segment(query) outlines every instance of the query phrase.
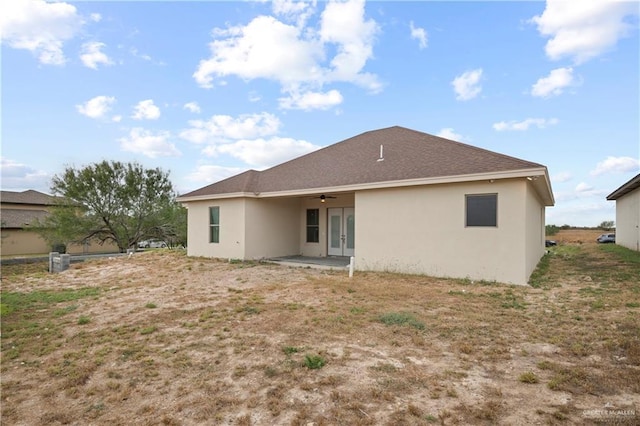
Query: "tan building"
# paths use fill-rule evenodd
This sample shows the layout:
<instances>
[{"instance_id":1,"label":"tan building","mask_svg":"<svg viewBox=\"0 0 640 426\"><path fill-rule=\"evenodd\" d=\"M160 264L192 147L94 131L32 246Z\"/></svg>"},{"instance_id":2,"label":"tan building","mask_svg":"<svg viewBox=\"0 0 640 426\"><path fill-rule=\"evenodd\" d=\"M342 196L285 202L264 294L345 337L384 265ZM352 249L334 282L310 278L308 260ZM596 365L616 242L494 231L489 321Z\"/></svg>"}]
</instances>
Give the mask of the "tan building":
<instances>
[{"instance_id":1,"label":"tan building","mask_svg":"<svg viewBox=\"0 0 640 426\"><path fill-rule=\"evenodd\" d=\"M615 200L616 204L616 244L626 247L633 250L640 251L640 173L613 192L607 198L607 200Z\"/></svg>"},{"instance_id":2,"label":"tan building","mask_svg":"<svg viewBox=\"0 0 640 426\"><path fill-rule=\"evenodd\" d=\"M1 245L0 252L3 257L42 254L46 254L53 250L51 246L34 231L29 229L36 219L42 221L48 214L48 209L54 205L54 197L34 190L28 190L23 192L5 191L0 192ZM118 252L117 246L110 244L100 245L96 243L81 245L69 245L66 253L75 254L91 253Z\"/></svg>"},{"instance_id":3,"label":"tan building","mask_svg":"<svg viewBox=\"0 0 640 426\"><path fill-rule=\"evenodd\" d=\"M188 209L188 255L249 260L294 255L321 257L330 256L354 256L356 270L387 271L525 284L545 250L545 207L555 204L548 174L545 166L401 127L391 127L362 134L260 172L251 170L183 195L178 198Z\"/></svg>"}]
</instances>

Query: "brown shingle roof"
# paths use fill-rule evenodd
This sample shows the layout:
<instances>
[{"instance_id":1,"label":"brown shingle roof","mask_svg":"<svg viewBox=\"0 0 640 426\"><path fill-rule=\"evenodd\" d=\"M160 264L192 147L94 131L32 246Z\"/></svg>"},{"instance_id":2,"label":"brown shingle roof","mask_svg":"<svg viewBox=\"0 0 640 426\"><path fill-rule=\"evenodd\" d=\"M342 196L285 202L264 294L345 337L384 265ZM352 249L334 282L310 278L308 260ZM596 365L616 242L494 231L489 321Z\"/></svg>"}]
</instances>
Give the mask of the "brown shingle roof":
<instances>
[{"instance_id":1,"label":"brown shingle roof","mask_svg":"<svg viewBox=\"0 0 640 426\"><path fill-rule=\"evenodd\" d=\"M414 179L443 177L519 170L545 167L538 164L402 127L395 126L364 133L260 172L252 170L196 190L182 196L189 197L224 194L238 192L251 192L255 193L313 189ZM384 161L377 161L383 144Z\"/></svg>"},{"instance_id":2,"label":"brown shingle roof","mask_svg":"<svg viewBox=\"0 0 640 426\"><path fill-rule=\"evenodd\" d=\"M54 205L55 197L33 190L27 190L22 192L6 191L0 191L0 202L4 203L19 204L46 205Z\"/></svg>"},{"instance_id":3,"label":"brown shingle roof","mask_svg":"<svg viewBox=\"0 0 640 426\"><path fill-rule=\"evenodd\" d=\"M34 223L35 219L42 221L49 213L43 210L13 209L2 209L0 213L0 219L2 228L23 228Z\"/></svg>"}]
</instances>

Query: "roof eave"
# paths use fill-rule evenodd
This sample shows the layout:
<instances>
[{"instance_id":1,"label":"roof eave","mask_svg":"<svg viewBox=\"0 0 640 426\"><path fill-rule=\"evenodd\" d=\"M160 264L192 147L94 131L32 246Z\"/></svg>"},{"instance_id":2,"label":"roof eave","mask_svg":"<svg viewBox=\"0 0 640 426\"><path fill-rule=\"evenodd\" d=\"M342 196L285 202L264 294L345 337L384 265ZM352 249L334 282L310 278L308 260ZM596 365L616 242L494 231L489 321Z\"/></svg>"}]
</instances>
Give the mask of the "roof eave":
<instances>
[{"instance_id":1,"label":"roof eave","mask_svg":"<svg viewBox=\"0 0 640 426\"><path fill-rule=\"evenodd\" d=\"M616 200L640 187L640 174L639 174L617 189L606 197L606 199L611 201Z\"/></svg>"},{"instance_id":2,"label":"roof eave","mask_svg":"<svg viewBox=\"0 0 640 426\"><path fill-rule=\"evenodd\" d=\"M305 196L322 193L350 192L355 191L413 186L468 182L474 182L486 180L494 180L520 178L530 178L546 206L554 205L554 200L546 167L516 170L447 176L388 181L326 187L320 187L257 193L238 192L232 193L203 195L190 197L178 197L177 200L182 203L243 197L250 198L272 198Z\"/></svg>"},{"instance_id":3,"label":"roof eave","mask_svg":"<svg viewBox=\"0 0 640 426\"><path fill-rule=\"evenodd\" d=\"M176 201L183 203L212 200L222 199L239 198L256 198L260 196L260 193L246 192L234 192L232 193L210 194L205 195L191 196L180 196L176 198Z\"/></svg>"}]
</instances>

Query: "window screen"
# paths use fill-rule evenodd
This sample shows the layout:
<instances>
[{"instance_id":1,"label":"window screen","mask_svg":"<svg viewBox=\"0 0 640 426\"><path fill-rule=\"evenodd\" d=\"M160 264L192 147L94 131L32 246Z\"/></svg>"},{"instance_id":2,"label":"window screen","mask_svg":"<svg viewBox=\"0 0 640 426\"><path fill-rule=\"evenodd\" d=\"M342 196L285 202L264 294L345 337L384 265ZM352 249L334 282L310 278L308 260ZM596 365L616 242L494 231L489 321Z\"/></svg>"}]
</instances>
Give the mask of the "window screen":
<instances>
[{"instance_id":1,"label":"window screen","mask_svg":"<svg viewBox=\"0 0 640 426\"><path fill-rule=\"evenodd\" d=\"M478 226L493 227L497 226L497 194L483 194L479 195L466 195L466 227Z\"/></svg>"},{"instance_id":2,"label":"window screen","mask_svg":"<svg viewBox=\"0 0 640 426\"><path fill-rule=\"evenodd\" d=\"M306 242L311 243L319 243L319 209L308 209L307 212L307 222L306 220L307 225Z\"/></svg>"},{"instance_id":3,"label":"window screen","mask_svg":"<svg viewBox=\"0 0 640 426\"><path fill-rule=\"evenodd\" d=\"M219 207L218 206L209 208L210 230L210 243L219 243L220 231L220 222Z\"/></svg>"}]
</instances>

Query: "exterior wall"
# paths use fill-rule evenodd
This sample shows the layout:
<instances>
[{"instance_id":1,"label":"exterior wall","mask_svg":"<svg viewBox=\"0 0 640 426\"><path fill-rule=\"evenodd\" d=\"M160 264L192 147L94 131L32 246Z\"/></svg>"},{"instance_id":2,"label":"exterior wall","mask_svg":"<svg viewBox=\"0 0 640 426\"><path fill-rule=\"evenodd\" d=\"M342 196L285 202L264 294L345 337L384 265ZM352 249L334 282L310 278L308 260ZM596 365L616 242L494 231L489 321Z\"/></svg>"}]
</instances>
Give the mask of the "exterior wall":
<instances>
[{"instance_id":1,"label":"exterior wall","mask_svg":"<svg viewBox=\"0 0 640 426\"><path fill-rule=\"evenodd\" d=\"M537 195L531 184L526 183L525 218L526 234L524 242L526 255L525 259L526 263L524 272L527 279L535 269L545 251L545 208L544 204Z\"/></svg>"},{"instance_id":2,"label":"exterior wall","mask_svg":"<svg viewBox=\"0 0 640 426\"><path fill-rule=\"evenodd\" d=\"M245 208L246 200L242 198L212 200L188 203L188 211L187 252L189 256L196 256L231 259L245 259ZM220 243L209 243L209 207L220 206Z\"/></svg>"},{"instance_id":3,"label":"exterior wall","mask_svg":"<svg viewBox=\"0 0 640 426\"><path fill-rule=\"evenodd\" d=\"M355 207L355 199L354 194L338 194L335 199L331 198L326 199L326 203L321 203L319 199L315 198L307 198L302 200L299 216L300 229L299 234L299 242L300 252L303 256L320 257L327 257L327 220L328 214L327 210L330 208L351 207ZM306 210L315 208L319 209L319 243L306 243ZM356 228L357 226L357 216L358 214L356 210Z\"/></svg>"},{"instance_id":4,"label":"exterior wall","mask_svg":"<svg viewBox=\"0 0 640 426\"><path fill-rule=\"evenodd\" d=\"M626 247L633 250L640 251L640 187L616 200L616 244Z\"/></svg>"},{"instance_id":5,"label":"exterior wall","mask_svg":"<svg viewBox=\"0 0 640 426\"><path fill-rule=\"evenodd\" d=\"M22 255L41 254L46 254L51 251L51 247L34 231L27 231L20 229L3 229L1 233L1 252L2 256Z\"/></svg>"},{"instance_id":6,"label":"exterior wall","mask_svg":"<svg viewBox=\"0 0 640 426\"><path fill-rule=\"evenodd\" d=\"M526 284L528 279L525 246L527 230L525 210L526 184L524 179L513 179L505 181L452 184L364 191L357 192L355 196L356 221L355 244L356 269L424 274L443 277L464 278L519 284ZM465 227L465 194L498 193L498 227ZM538 220L535 226L540 226L542 222Z\"/></svg>"},{"instance_id":7,"label":"exterior wall","mask_svg":"<svg viewBox=\"0 0 640 426\"><path fill-rule=\"evenodd\" d=\"M34 231L18 229L2 229L2 235L1 252L2 256L8 256L33 255L38 254L47 255L51 250L51 246ZM102 245L95 242L85 245L71 244L67 245L67 254L117 253L119 250L117 245L106 243Z\"/></svg>"},{"instance_id":8,"label":"exterior wall","mask_svg":"<svg viewBox=\"0 0 640 426\"><path fill-rule=\"evenodd\" d=\"M279 256L296 255L300 253L299 243L300 223L300 217L299 213L301 203L299 199L247 199L245 210L246 227L245 240L245 250L244 259L260 259Z\"/></svg>"}]
</instances>

